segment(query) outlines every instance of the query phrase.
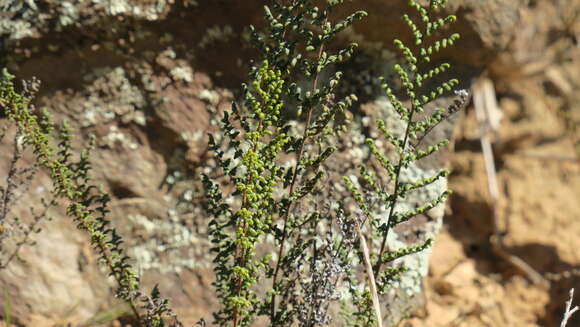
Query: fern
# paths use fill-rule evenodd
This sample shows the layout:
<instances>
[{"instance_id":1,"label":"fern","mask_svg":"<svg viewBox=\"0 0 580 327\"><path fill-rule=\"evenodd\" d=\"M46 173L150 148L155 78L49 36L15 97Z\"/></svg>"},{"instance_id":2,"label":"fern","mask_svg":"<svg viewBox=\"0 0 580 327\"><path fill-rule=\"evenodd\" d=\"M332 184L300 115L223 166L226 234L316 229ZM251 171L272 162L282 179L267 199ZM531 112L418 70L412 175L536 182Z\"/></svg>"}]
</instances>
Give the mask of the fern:
<instances>
[{"instance_id":1,"label":"fern","mask_svg":"<svg viewBox=\"0 0 580 327\"><path fill-rule=\"evenodd\" d=\"M0 79L0 101L9 119L16 123L18 134L22 135L25 145L30 146L36 157L36 164L47 171L53 183L51 193L55 198L67 200L69 204L66 211L67 215L71 217L79 229L86 232L94 249L99 254L99 261L107 267L110 275L114 278L118 286L115 293L119 298L127 302L140 325L151 326L165 326L165 317L174 315L167 305L167 300L161 298L157 287L153 289L150 297L141 292L139 279L130 264L130 259L121 246L123 239L114 228L110 227L110 222L107 218L109 211L107 207L110 198L108 194L98 190L91 179L89 155L92 145L82 151L78 161L73 160L73 150L71 146L72 135L66 121L58 127L50 120L50 116L46 111L37 116L31 102L31 95L22 95L15 91L12 81L14 77L4 70ZM59 142L55 147L52 134L56 131ZM144 315L140 309L140 301L143 301ZM173 326L180 326L179 322L175 320Z\"/></svg>"},{"instance_id":2,"label":"fern","mask_svg":"<svg viewBox=\"0 0 580 327\"><path fill-rule=\"evenodd\" d=\"M366 142L373 157L379 164L377 169L370 169L364 166L360 167L359 176L353 180L347 176L343 178L345 184L359 208L362 224L366 224L370 239L379 243L378 250L373 253L373 271L380 294L385 294L391 283L405 273L406 268L389 265L399 259L424 250L432 244L432 239L428 238L420 244L409 246L396 250L389 250L387 241L393 228L431 210L445 201L451 191L443 191L429 202L410 210L398 209L400 203L414 191L424 188L449 174L448 170L441 170L433 175L416 179L403 178L404 172L412 169L416 162L438 151L449 143L445 138L422 150L419 146L423 139L435 126L455 112L467 101L466 91L458 91L459 99L448 108L440 108L430 113L425 113L425 105L452 90L459 83L457 79L451 79L435 86L427 86L432 79L451 68L450 64L442 63L433 68L429 65L432 56L454 43L460 36L455 34L439 39L434 38L435 33L456 20L454 15L434 20L431 15L433 11L445 7L446 1L431 0L428 8L422 7L417 1L409 1L409 5L418 13L418 22L414 21L408 14L403 15L403 20L413 33L415 43L410 46L399 40L393 42L404 58L404 63L393 66L401 85L401 92L395 92L383 77L381 86L404 128L398 133L388 128L385 120L376 120L376 128L380 131L382 138L392 146L394 154L380 152L376 139L368 138ZM351 293L358 306L358 325L363 326L371 325L375 313L371 306L368 290L361 293L357 288L351 288ZM368 201L372 197L379 198L378 202ZM386 217L377 213L386 209ZM388 183L377 176L387 176Z\"/></svg>"},{"instance_id":3,"label":"fern","mask_svg":"<svg viewBox=\"0 0 580 327\"><path fill-rule=\"evenodd\" d=\"M336 23L331 22L330 13L341 1L330 2L323 10L304 0L295 1L272 1L270 6L264 6L268 28L265 34L252 29L253 42L260 51L260 65L252 68L250 75L251 85L244 85L244 104L241 108L234 104L230 113L226 113L222 121L224 141L234 154L229 156L214 138L210 138L210 148L215 152L221 167L236 190L230 196L237 199L238 207L233 207L225 201L227 196L209 176L204 176L212 217L210 224L215 256L216 290L223 307L215 314L216 322L223 326L231 322L233 326L247 326L258 316L263 315L268 317L272 326L289 324L297 315L297 308L292 309L286 304L297 299L292 293L293 283L286 278L291 272L290 263L297 258L296 248L309 249L312 243L296 233L303 217L314 217L320 215L316 210L297 213L296 208L309 199L325 175L321 165L336 149L332 147L311 149L311 145L321 141L331 133L334 118L353 103L355 96L349 96L339 101L334 96L342 75L338 71L329 81L323 82L320 77L321 72L330 65L343 61L352 56L355 44L334 53L327 52L324 47L341 31L367 14L359 11ZM304 121L301 132L286 120L282 114L287 114L289 106L295 106L299 115ZM257 296L253 288L266 279L271 279L271 289L266 298ZM258 256L256 248L265 244L268 237L274 242L275 253ZM304 91L295 81L301 77L311 85ZM283 165L281 156L291 156L294 161L294 165ZM289 250L288 244L295 245Z\"/></svg>"},{"instance_id":4,"label":"fern","mask_svg":"<svg viewBox=\"0 0 580 327\"><path fill-rule=\"evenodd\" d=\"M343 178L331 163L350 124L347 113L357 99L356 94L339 97L343 74L335 67L353 56L357 45L353 43L334 51L337 34L367 16L361 10L339 20L334 19L334 9L344 1L328 0L320 7L310 0L272 0L264 9L267 28L261 32L252 28L252 41L260 55L250 70L248 84L242 86L243 103L234 103L221 120L221 133L210 135L209 145L224 175L202 176L206 192L210 239L214 256L215 290L221 306L214 314L214 322L221 326L249 326L258 319L267 320L270 326L327 326L333 318L332 303L342 303L345 323L354 326L382 326L379 300L410 268L394 264L400 258L425 250L432 244L431 238L405 248L391 249L388 242L394 228L440 205L450 193L446 189L427 202L406 209L401 205L405 198L448 176L449 172L444 170L414 179L409 177L417 162L441 150L449 142L443 139L425 148L421 142L432 129L458 110L467 99L466 91L460 91L458 100L449 107L426 112L425 105L454 89L459 84L455 78L431 87L435 78L452 67L447 63L432 65L432 57L458 40L458 33L442 38L435 36L456 19L453 15L435 20L430 14L446 5L444 0L431 0L425 8L415 1L408 1L419 20L403 14L403 20L415 36L413 45L394 40L405 63L393 66L402 89L394 90L383 78L382 87L396 117L377 121L372 128L380 132L380 139L369 137L366 142L371 159L359 167L357 175ZM95 250L117 283L116 295L127 302L141 325L150 326L181 325L156 287L149 297L143 293L139 281L122 246L123 241L108 220L108 195L97 188L90 177L90 146L75 161L71 144L72 134L65 122L59 126L52 123L47 113L34 112L30 104L31 98L17 93L12 84L13 77L4 72L0 84L0 103L36 156L38 165L48 172L54 184L53 195L68 202L67 213L82 231L86 231ZM378 141L389 143L393 151L386 153ZM344 192L330 181L341 179ZM390 127L395 123L403 127L400 132ZM54 133L60 142L55 147Z\"/></svg>"},{"instance_id":5,"label":"fern","mask_svg":"<svg viewBox=\"0 0 580 327\"><path fill-rule=\"evenodd\" d=\"M452 89L459 81L453 79L432 88L425 87L429 80L452 67L446 63L430 68L420 68L431 61L431 56L458 40L458 34L432 41L434 33L453 22L454 16L433 20L429 12L445 6L445 1L432 1L427 9L413 1L409 2L421 19L421 27L405 14L403 19L413 32L416 50L396 39L395 44L404 56L405 64L394 67L410 105L406 106L384 82L385 93L405 127L400 136L389 130L385 121L377 121L377 127L395 150L396 160L381 151L372 138L366 141L372 155L384 171L374 171L362 165L357 182L345 177L344 182L362 214L353 216L339 203L338 209L318 196L332 191L324 183L333 172L325 164L337 149L336 138L340 131L337 115L347 109L357 97L351 95L340 101L335 99L342 72L336 72L324 85L321 74L325 69L352 56L355 44L331 54L324 47L342 30L367 14L358 12L337 23L330 23L330 13L341 1L330 2L324 10L307 1L272 1L272 5L264 7L268 30L262 34L253 29L253 40L262 57L250 74L251 85L244 85L244 104L232 106L222 119L223 138L210 137L210 146L226 176L223 181L204 176L211 219L211 236L215 257L216 289L222 307L215 315L216 322L222 326L248 326L259 316L266 316L272 326L296 323L301 326L323 325L329 323L328 304L338 299L336 289L344 279L349 285L357 309L352 315L359 326L375 324L372 307L373 293L359 281L353 262L362 262L362 253L355 241L361 236L353 231L363 228L371 232L370 241L379 240L380 246L372 255L372 271L381 294L407 270L403 267L385 266L402 257L422 251L431 245L431 240L395 251L388 251L387 238L392 228L430 210L443 202L450 192L444 191L429 202L409 211L396 210L398 203L410 193L449 175L445 170L419 180L403 180L402 173L417 161L438 151L449 142L442 140L426 149L420 149L421 140L435 126L454 112L453 108L437 110L424 116L424 106ZM377 204L389 208L386 220L375 215ZM288 120L293 106L302 122L296 125ZM266 295L256 292L269 281L273 284ZM298 86L297 79L308 79L310 86L305 90ZM391 185L383 185L377 174L387 175ZM220 183L231 185L233 192L226 191ZM289 166L281 162L290 158L294 164ZM369 197L379 198L378 202L368 201ZM276 249L263 251L271 245Z\"/></svg>"}]
</instances>

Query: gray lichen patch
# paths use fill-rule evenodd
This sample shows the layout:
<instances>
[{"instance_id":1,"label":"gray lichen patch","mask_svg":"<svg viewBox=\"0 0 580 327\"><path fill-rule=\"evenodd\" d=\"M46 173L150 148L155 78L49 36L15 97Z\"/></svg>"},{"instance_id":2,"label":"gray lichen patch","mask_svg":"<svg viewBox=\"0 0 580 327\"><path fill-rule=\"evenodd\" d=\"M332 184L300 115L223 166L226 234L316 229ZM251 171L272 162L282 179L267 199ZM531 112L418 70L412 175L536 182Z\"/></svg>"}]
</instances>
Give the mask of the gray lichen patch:
<instances>
[{"instance_id":1,"label":"gray lichen patch","mask_svg":"<svg viewBox=\"0 0 580 327\"><path fill-rule=\"evenodd\" d=\"M123 123L134 122L140 125L145 125L146 121L143 112L139 110L145 105L145 99L141 91L138 87L131 84L123 68L118 67L114 68L104 68L96 70L85 78L88 80L94 79L92 83L87 87L85 101L81 109L81 126L86 127L105 123L119 118Z\"/></svg>"},{"instance_id":2,"label":"gray lichen patch","mask_svg":"<svg viewBox=\"0 0 580 327\"><path fill-rule=\"evenodd\" d=\"M184 269L207 268L211 262L207 256L208 243L206 239L200 237L191 231L183 222L175 210L169 210L166 218L162 219L158 218L154 219L139 214L131 215L128 218L133 225L135 235L140 235L140 240L130 248L140 270L145 271L153 269L160 271L162 273L179 273Z\"/></svg>"},{"instance_id":3,"label":"gray lichen patch","mask_svg":"<svg viewBox=\"0 0 580 327\"><path fill-rule=\"evenodd\" d=\"M66 0L52 0L42 1L42 5L37 5L38 1L34 0L5 0L0 3L0 11L5 15L0 15L0 35L6 35L11 40L20 40L31 37L37 37L52 29L59 32L70 26L98 26L102 25L111 31L118 29L110 24L116 21L121 22L127 18L149 21L159 21L166 17L176 3L170 0L94 0L90 1ZM187 7L193 7L198 5L197 0L186 0L181 3Z\"/></svg>"},{"instance_id":4,"label":"gray lichen patch","mask_svg":"<svg viewBox=\"0 0 580 327\"><path fill-rule=\"evenodd\" d=\"M123 0L93 0L94 3L102 5L107 13L112 16L119 15L126 15L153 21L158 19L171 8L171 1L159 0L155 1Z\"/></svg>"},{"instance_id":5,"label":"gray lichen patch","mask_svg":"<svg viewBox=\"0 0 580 327\"><path fill-rule=\"evenodd\" d=\"M79 10L73 2L61 1L59 10L60 14L58 18L58 22L59 26L66 27L64 26L73 25L79 18Z\"/></svg>"},{"instance_id":6,"label":"gray lichen patch","mask_svg":"<svg viewBox=\"0 0 580 327\"><path fill-rule=\"evenodd\" d=\"M155 63L166 70L173 81L180 82L191 83L193 80L193 75L194 69L189 65L188 60L182 58L178 58L176 51L171 47L169 47L159 53L155 58Z\"/></svg>"},{"instance_id":7,"label":"gray lichen patch","mask_svg":"<svg viewBox=\"0 0 580 327\"><path fill-rule=\"evenodd\" d=\"M169 187L168 191L163 193L162 200L164 205L157 211L145 208L134 210L128 216L127 232L133 236L127 245L141 272L156 271L163 274L178 273L188 270L196 271L210 269L212 264L211 247L207 235L207 224L206 215L203 209L204 205L203 191L200 179L191 177L201 174L198 170L192 172L185 169L182 151L176 151L175 156L179 156L170 167L172 172L167 175L163 183Z\"/></svg>"},{"instance_id":8,"label":"gray lichen patch","mask_svg":"<svg viewBox=\"0 0 580 327\"><path fill-rule=\"evenodd\" d=\"M214 90L206 89L204 89L197 95L200 100L202 100L206 101L212 105L214 106L218 104L220 99L220 97L218 93Z\"/></svg>"},{"instance_id":9,"label":"gray lichen patch","mask_svg":"<svg viewBox=\"0 0 580 327\"><path fill-rule=\"evenodd\" d=\"M37 29L32 24L34 20L40 20L38 8L33 1L20 1L22 0L15 1L9 0L0 3L0 12L3 12L0 16L0 35L8 36L9 39L15 40L33 36L38 33ZM20 18L15 18L19 12L20 14Z\"/></svg>"},{"instance_id":10,"label":"gray lichen patch","mask_svg":"<svg viewBox=\"0 0 580 327\"><path fill-rule=\"evenodd\" d=\"M111 125L107 134L100 140L98 144L105 145L109 148L115 148L115 146L119 145L123 148L129 150L136 150L140 145L134 142L130 136L124 133L115 125Z\"/></svg>"},{"instance_id":11,"label":"gray lichen patch","mask_svg":"<svg viewBox=\"0 0 580 327\"><path fill-rule=\"evenodd\" d=\"M201 40L199 41L198 46L203 49L209 46L215 42L225 42L234 37L235 35L233 28L228 25L223 26L215 25L206 30Z\"/></svg>"},{"instance_id":12,"label":"gray lichen patch","mask_svg":"<svg viewBox=\"0 0 580 327\"><path fill-rule=\"evenodd\" d=\"M35 30L29 22L19 20L19 21L4 20L0 20L0 34L8 34L11 39L20 39L33 36L35 34Z\"/></svg>"},{"instance_id":13,"label":"gray lichen patch","mask_svg":"<svg viewBox=\"0 0 580 327\"><path fill-rule=\"evenodd\" d=\"M173 79L177 81L183 81L189 83L193 82L193 70L190 66L186 65L182 66L177 66L175 67L170 70L170 74Z\"/></svg>"}]
</instances>

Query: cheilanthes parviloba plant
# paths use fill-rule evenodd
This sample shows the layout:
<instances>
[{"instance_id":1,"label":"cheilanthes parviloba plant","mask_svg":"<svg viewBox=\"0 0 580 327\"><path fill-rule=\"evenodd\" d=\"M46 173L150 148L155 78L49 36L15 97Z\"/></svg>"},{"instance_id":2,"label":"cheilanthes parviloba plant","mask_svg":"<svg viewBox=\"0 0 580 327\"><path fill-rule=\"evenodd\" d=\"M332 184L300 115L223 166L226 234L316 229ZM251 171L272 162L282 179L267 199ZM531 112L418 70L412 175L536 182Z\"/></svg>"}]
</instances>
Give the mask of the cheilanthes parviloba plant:
<instances>
[{"instance_id":1,"label":"cheilanthes parviloba plant","mask_svg":"<svg viewBox=\"0 0 580 327\"><path fill-rule=\"evenodd\" d=\"M131 266L129 258L121 246L123 239L110 224L107 206L110 198L108 194L100 190L92 181L90 174L91 167L89 157L92 144L81 152L79 158L76 159L71 145L72 135L66 121L57 126L51 120L47 112L37 113L31 102L34 94L21 94L16 91L13 84L14 76L3 70L0 79L0 102L6 116L17 124L17 135L22 137L23 146L30 147L36 157L36 165L46 170L53 183L51 194L57 199L65 199L68 203L66 214L72 218L77 227L88 234L91 244L99 256L99 262L103 264L118 284L114 294L128 304L139 326L165 326L165 318L174 315L167 305L167 300L163 299L155 286L150 297L140 290L139 278ZM175 318L171 325L179 327L179 323Z\"/></svg>"},{"instance_id":2,"label":"cheilanthes parviloba plant","mask_svg":"<svg viewBox=\"0 0 580 327\"><path fill-rule=\"evenodd\" d=\"M212 137L209 144L234 191L230 194L218 187L218 183L204 175L212 215L210 236L215 254L215 285L222 309L215 313L216 323L222 326L248 326L259 316L266 316L272 326L286 326L293 323L301 313L289 303L298 301L295 282L291 275L300 269L296 267L297 249L309 250L311 242L302 234L320 214L314 208L306 210L306 205L325 173L321 165L336 149L331 146L322 146L326 135L333 134L335 117L353 103L355 96L337 99L335 94L341 79L341 72L336 72L330 79L322 80L321 73L328 67L351 57L357 44L334 52L327 51L325 47L338 33L364 17L367 13L360 11L334 23L330 16L333 9L343 1L331 1L323 8L315 7L310 0L272 1L270 6L265 6L266 30L263 34L252 29L252 40L259 50L261 57L250 73L250 83L244 86L244 102L242 106L235 105L222 119L223 138L218 141ZM304 124L297 128L288 121L290 108L294 108ZM256 287L260 282L263 286L267 278L272 283L267 294L257 294ZM256 250L271 243L271 251L261 254ZM226 200L229 196L238 199L236 206L230 205ZM303 89L298 80L307 85ZM318 143L320 147L309 147Z\"/></svg>"},{"instance_id":3,"label":"cheilanthes parviloba plant","mask_svg":"<svg viewBox=\"0 0 580 327\"><path fill-rule=\"evenodd\" d=\"M446 6L446 1L438 1L432 0L426 9L415 1L409 1L409 5L418 13L416 21L406 14L402 18L413 33L413 44L408 45L398 39L393 42L404 59L404 64L396 64L394 68L401 85L401 90L394 91L383 77L382 87L397 116L405 125L402 131L388 130L386 121L378 119L375 125L382 135L379 140L367 138L366 142L372 156L379 164L375 166L360 166L359 175L354 179L343 177L344 182L358 206L361 224L370 243L379 243L369 256L372 263L372 273L378 294L384 294L393 281L407 271L406 267L391 264L396 260L428 248L432 242L431 237L419 244L405 247L390 252L387 245L389 233L394 227L430 210L444 202L451 191L445 190L429 202L408 211L397 207L411 192L424 188L440 179L448 176L449 171L442 169L433 175L414 180L402 179L405 170L413 168L416 162L438 151L450 142L445 138L426 148L420 148L421 143L427 134L437 125L459 110L467 102L467 90L456 91L458 98L447 108L438 108L431 112L425 112L426 105L453 90L459 82L456 78L437 84L430 81L452 67L449 63L440 63L435 66L429 64L433 55L450 46L460 37L457 33L443 38L435 38L435 33L456 20L456 16L450 15L444 18L433 19L430 13ZM372 305L371 288L350 287L351 295L356 304L357 325L363 326L372 325L376 313ZM392 147L394 153L382 153L377 145L378 140L388 142ZM383 183L384 179L378 176L387 176L387 184ZM376 213L387 211L387 216ZM350 285L357 285L352 280ZM372 202L368 199L379 199Z\"/></svg>"},{"instance_id":4,"label":"cheilanthes parviloba plant","mask_svg":"<svg viewBox=\"0 0 580 327\"><path fill-rule=\"evenodd\" d=\"M211 216L210 235L215 255L215 287L222 307L214 314L215 322L221 326L248 326L259 317L266 318L271 326L318 326L330 323L329 306L332 301L342 300L339 289L347 284L355 309L347 319L355 326L371 326L377 322L380 310L377 299L406 269L392 264L396 259L428 248L432 240L392 252L387 245L388 232L394 227L443 203L449 192L445 191L431 201L411 211L397 211L397 205L408 193L448 176L445 169L433 176L415 181L401 181L402 172L419 160L441 149L449 142L444 139L422 151L418 144L429 131L457 109L439 109L427 115L423 114L425 105L452 90L458 83L455 78L429 89L423 85L451 67L446 63L429 68L430 57L459 39L457 33L442 39L434 39L433 34L455 20L454 16L433 20L429 12L445 6L445 1L432 1L426 9L413 0L409 4L418 14L420 21L415 23L407 14L402 19L413 31L415 44L410 48L397 39L395 43L406 63L393 67L401 83L404 100L384 82L385 94L406 126L401 136L389 131L383 120L376 123L385 140L392 144L396 155L395 160L381 152L372 138L366 141L373 158L380 164L381 172L362 165L356 183L348 177L343 181L358 208L356 212L345 210L345 203L326 203L318 196L332 186L325 183L332 172L324 166L339 146L331 143L349 122L337 119L356 99L355 94L337 100L342 72L328 73L334 65L352 57L356 44L331 53L325 48L337 33L366 16L362 10L333 23L330 13L343 1L329 1L323 9L306 0L281 0L264 7L268 27L262 34L252 29L253 41L262 56L251 69L249 85L244 85L244 103L225 112L221 124L223 133L219 138L210 135L210 145L225 176L216 180L204 175ZM371 242L377 241L381 244L370 253L356 242L363 241L361 230ZM375 215L375 206L387 206L387 218ZM376 178L377 174L388 176L389 185L384 185ZM300 123L291 121L295 109ZM367 282L357 272L366 270ZM368 201L371 196L381 201Z\"/></svg>"},{"instance_id":5,"label":"cheilanthes parviloba plant","mask_svg":"<svg viewBox=\"0 0 580 327\"><path fill-rule=\"evenodd\" d=\"M443 140L425 149L420 146L424 136L466 102L465 92L451 107L424 113L425 105L452 90L459 83L455 78L431 88L430 80L450 68L449 64L430 65L431 56L458 40L457 33L445 38L435 38L434 34L455 20L454 16L434 20L429 13L444 6L446 1L431 0L426 9L413 0L408 3L417 12L418 22L405 14L402 19L412 29L415 43L411 46L395 41L404 58L404 64L393 67L403 88L393 91L384 80L385 94L405 127L403 132L390 131L386 121L376 121L376 128L382 132L382 140L392 144L393 153L383 153L378 139L368 138L366 142L372 160L360 167L356 176L342 179L329 163L342 145L337 143L347 133L350 122L346 113L357 99L355 95L339 96L343 75L335 66L354 56L356 43L335 50L337 34L366 17L366 12L359 11L337 20L333 12L342 0L319 1L320 7L308 0L272 0L265 8L266 28L262 32L251 28L252 40L260 56L250 70L248 84L243 85L243 102L232 106L221 118L222 133L210 135L209 146L223 174L219 177L202 176L205 185L215 274L214 286L221 306L214 314L214 323L221 326L248 326L259 320L270 326L324 326L339 318L331 303L341 303L344 325L361 326L382 325L381 305L380 298L405 271L395 260L427 248L432 240L393 251L388 244L389 230L441 204L449 193L445 192L408 212L398 207L406 196L448 175L444 169L430 177L413 180L401 177L418 161L438 151L448 143ZM15 92L10 74L3 73L0 80L0 104L9 118L17 124L18 134L36 155L37 165L47 171L53 182L52 195L68 202L67 213L80 229L86 231L94 248L117 283L116 295L127 302L140 326L180 326L156 287L148 297L140 289L139 279L122 247L122 238L109 223L107 205L110 197L96 187L90 177L89 147L76 159L71 146L72 134L66 124L54 125L46 114L35 112L30 97ZM379 207L386 208L387 216L377 214ZM341 180L342 192L332 180Z\"/></svg>"},{"instance_id":6,"label":"cheilanthes parviloba plant","mask_svg":"<svg viewBox=\"0 0 580 327\"><path fill-rule=\"evenodd\" d=\"M43 222L51 218L47 215L48 209L56 204L54 200L40 199L42 209L30 208L31 221L26 222L13 211L22 197L29 193L29 187L39 168L37 164L33 163L28 165L23 163L23 155L28 149L22 137L21 131L17 131L13 134L12 141L13 149L4 182L0 187L0 270L5 269L13 260L22 260L18 252L25 246L35 246L34 235L40 233ZM22 94L29 95L35 92L37 85L37 80L23 83ZM8 130L8 126L0 126L0 142L2 142ZM0 95L7 91L4 84L0 80L0 86L4 89L0 91ZM0 100L0 105L4 103Z\"/></svg>"}]
</instances>

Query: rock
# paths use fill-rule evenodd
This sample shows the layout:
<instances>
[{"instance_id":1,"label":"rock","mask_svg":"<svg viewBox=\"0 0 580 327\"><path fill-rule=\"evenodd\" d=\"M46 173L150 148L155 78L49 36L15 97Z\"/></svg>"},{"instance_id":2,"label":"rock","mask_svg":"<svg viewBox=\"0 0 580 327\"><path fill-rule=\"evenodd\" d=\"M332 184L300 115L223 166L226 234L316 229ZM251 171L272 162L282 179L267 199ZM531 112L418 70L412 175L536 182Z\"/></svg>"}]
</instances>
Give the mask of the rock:
<instances>
[{"instance_id":1,"label":"rock","mask_svg":"<svg viewBox=\"0 0 580 327\"><path fill-rule=\"evenodd\" d=\"M0 303L3 307L10 311L12 323L25 326L51 326L58 321L85 321L111 304L109 284L105 276L96 264L95 256L84 232L78 230L70 219L64 215L63 210L50 210L49 215L53 218L50 222L43 218L33 229L41 229L40 233L33 232L27 243L17 252L18 243L24 240L22 234L13 229L0 245L2 263L8 256L16 252L22 260L13 259L5 269L0 269L0 288L2 292ZM26 226L30 226L32 219L30 208L34 208L35 212L42 212L41 198L50 199L48 191L52 186L50 179L43 172L39 172L27 189L20 188L16 193L25 192L2 222L15 223L14 218L18 218ZM5 172L7 164L12 153L11 143L4 140L1 144L2 150L0 170ZM28 152L23 158L19 167L25 167L33 161ZM0 183L5 188L4 178Z\"/></svg>"}]
</instances>

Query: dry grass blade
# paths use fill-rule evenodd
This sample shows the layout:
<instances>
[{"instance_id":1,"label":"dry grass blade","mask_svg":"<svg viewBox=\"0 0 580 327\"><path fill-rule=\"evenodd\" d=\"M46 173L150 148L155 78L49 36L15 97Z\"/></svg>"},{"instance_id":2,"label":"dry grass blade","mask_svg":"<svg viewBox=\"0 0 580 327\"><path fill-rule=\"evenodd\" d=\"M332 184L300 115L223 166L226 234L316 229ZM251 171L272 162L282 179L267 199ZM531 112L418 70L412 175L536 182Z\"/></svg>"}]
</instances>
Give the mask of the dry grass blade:
<instances>
[{"instance_id":1,"label":"dry grass blade","mask_svg":"<svg viewBox=\"0 0 580 327\"><path fill-rule=\"evenodd\" d=\"M493 251L498 255L527 276L534 284L539 285L545 288L549 288L549 282L545 278L519 257L509 253L504 249L502 235L504 234L498 226L498 221L500 216L497 204L500 199L500 195L492 146L489 136L489 132L497 132L499 127L502 114L496 102L496 96L493 84L489 79L485 78L475 84L473 95L474 105L476 113L476 117L480 126L480 141L482 147L488 183L488 189L492 199L494 230L494 235L491 236L490 241ZM503 226L508 226L507 216L505 219Z\"/></svg>"},{"instance_id":2,"label":"dry grass blade","mask_svg":"<svg viewBox=\"0 0 580 327\"><path fill-rule=\"evenodd\" d=\"M367 245L366 240L359 227L357 225L357 232L359 236L361 247L363 252L366 269L368 277L371 294L378 327L382 327L382 317L376 284L372 266L370 259L369 250Z\"/></svg>"},{"instance_id":3,"label":"dry grass blade","mask_svg":"<svg viewBox=\"0 0 580 327\"><path fill-rule=\"evenodd\" d=\"M560 327L565 327L567 323L569 318L577 311L579 310L579 309L578 305L573 308L572 309L572 304L574 292L574 291L573 287L570 291L570 297L569 301L566 302L566 308L563 319L561 323Z\"/></svg>"}]
</instances>

